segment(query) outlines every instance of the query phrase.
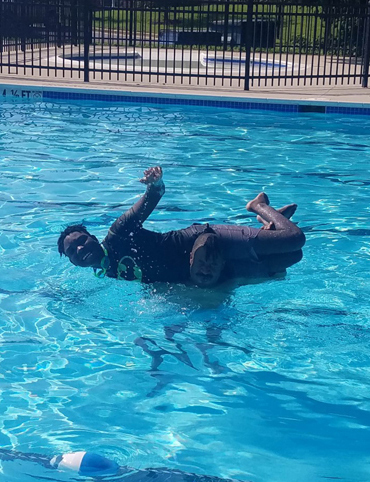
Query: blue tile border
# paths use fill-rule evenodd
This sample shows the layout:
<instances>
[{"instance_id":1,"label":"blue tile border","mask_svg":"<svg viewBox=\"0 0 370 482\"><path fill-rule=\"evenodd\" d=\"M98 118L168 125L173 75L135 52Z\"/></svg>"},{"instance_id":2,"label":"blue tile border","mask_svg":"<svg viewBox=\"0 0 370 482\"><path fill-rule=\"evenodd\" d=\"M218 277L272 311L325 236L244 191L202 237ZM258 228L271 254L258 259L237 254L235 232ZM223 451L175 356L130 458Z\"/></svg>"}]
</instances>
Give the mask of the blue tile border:
<instances>
[{"instance_id":1,"label":"blue tile border","mask_svg":"<svg viewBox=\"0 0 370 482\"><path fill-rule=\"evenodd\" d=\"M91 93L43 91L43 100L57 99L78 100L106 101L113 102L155 104L189 105L196 106L230 108L248 110L255 109L270 110L288 112L298 112L298 105L289 104L257 102L229 100L219 100L200 98L191 98L178 96L174 97L155 96L135 95L96 94Z\"/></svg>"},{"instance_id":2,"label":"blue tile border","mask_svg":"<svg viewBox=\"0 0 370 482\"><path fill-rule=\"evenodd\" d=\"M370 107L355 107L333 106L327 106L326 109L326 113L329 114L340 114L359 115L370 115Z\"/></svg>"},{"instance_id":3,"label":"blue tile border","mask_svg":"<svg viewBox=\"0 0 370 482\"><path fill-rule=\"evenodd\" d=\"M227 108L246 110L257 110L276 111L290 113L314 113L370 116L370 104L343 104L320 101L289 101L256 99L226 98L217 97L203 98L198 95L158 93L139 93L110 91L74 90L63 87L46 87L40 86L36 87L16 85L0 85L0 98L7 100L43 101L60 100L103 101L107 102L168 105L182 105Z\"/></svg>"},{"instance_id":4,"label":"blue tile border","mask_svg":"<svg viewBox=\"0 0 370 482\"><path fill-rule=\"evenodd\" d=\"M255 101L220 100L179 97L148 96L104 94L100 94L71 92L43 91L43 99L54 99L87 100L117 102L128 103L141 103L181 105L188 105L208 107L212 107L229 108L247 110L263 110L295 113L312 112L330 114L361 115L370 115L370 107L337 106L307 103L286 103Z\"/></svg>"}]
</instances>

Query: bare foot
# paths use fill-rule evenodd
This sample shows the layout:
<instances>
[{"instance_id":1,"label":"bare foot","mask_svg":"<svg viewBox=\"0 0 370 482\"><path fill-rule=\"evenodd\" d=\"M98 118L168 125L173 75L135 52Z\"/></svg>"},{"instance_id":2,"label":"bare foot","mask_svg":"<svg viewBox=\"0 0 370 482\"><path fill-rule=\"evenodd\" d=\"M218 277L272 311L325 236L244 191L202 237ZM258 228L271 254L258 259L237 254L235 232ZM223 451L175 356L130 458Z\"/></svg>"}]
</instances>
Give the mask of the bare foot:
<instances>
[{"instance_id":1,"label":"bare foot","mask_svg":"<svg viewBox=\"0 0 370 482\"><path fill-rule=\"evenodd\" d=\"M247 211L251 212L255 212L256 207L260 204L265 204L269 205L269 200L267 194L263 193L258 194L255 198L247 203L246 207Z\"/></svg>"},{"instance_id":2,"label":"bare foot","mask_svg":"<svg viewBox=\"0 0 370 482\"><path fill-rule=\"evenodd\" d=\"M282 207L276 210L280 213L286 218L289 219L293 216L297 208L297 204L292 203L292 204L287 205Z\"/></svg>"}]
</instances>

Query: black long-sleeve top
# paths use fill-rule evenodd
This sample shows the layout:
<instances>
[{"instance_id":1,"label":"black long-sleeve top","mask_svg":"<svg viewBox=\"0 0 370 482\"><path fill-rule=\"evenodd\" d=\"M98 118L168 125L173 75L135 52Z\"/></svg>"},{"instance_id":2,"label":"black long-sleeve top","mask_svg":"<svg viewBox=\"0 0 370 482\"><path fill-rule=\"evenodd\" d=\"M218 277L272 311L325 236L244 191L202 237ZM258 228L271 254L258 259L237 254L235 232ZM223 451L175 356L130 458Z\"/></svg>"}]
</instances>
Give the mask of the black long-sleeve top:
<instances>
[{"instance_id":1,"label":"black long-sleeve top","mask_svg":"<svg viewBox=\"0 0 370 482\"><path fill-rule=\"evenodd\" d=\"M146 283L158 281L171 282L184 282L190 278L190 253L197 237L204 232L206 225L194 224L184 229L162 233L150 231L143 228L143 224L155 208L166 190L164 184L162 180L156 184L149 184L144 195L137 203L114 222L102 244L109 254L109 267L106 273L108 277L130 280L138 279ZM260 230L246 226L212 225L213 229L219 237L226 261L238 263L242 260L256 261L257 257L253 248L254 240Z\"/></svg>"},{"instance_id":2,"label":"black long-sleeve top","mask_svg":"<svg viewBox=\"0 0 370 482\"><path fill-rule=\"evenodd\" d=\"M204 226L198 226L194 229L189 229L160 233L147 230L143 228L143 223L154 210L165 191L164 183L160 181L157 185L149 184L143 197L132 207L115 221L110 228L108 234L102 243L108 253L110 261L110 266L106 274L110 277L131 280L138 279L147 283L158 281L177 282L186 281L189 277L189 266L190 252L197 235L204 230Z\"/></svg>"}]
</instances>

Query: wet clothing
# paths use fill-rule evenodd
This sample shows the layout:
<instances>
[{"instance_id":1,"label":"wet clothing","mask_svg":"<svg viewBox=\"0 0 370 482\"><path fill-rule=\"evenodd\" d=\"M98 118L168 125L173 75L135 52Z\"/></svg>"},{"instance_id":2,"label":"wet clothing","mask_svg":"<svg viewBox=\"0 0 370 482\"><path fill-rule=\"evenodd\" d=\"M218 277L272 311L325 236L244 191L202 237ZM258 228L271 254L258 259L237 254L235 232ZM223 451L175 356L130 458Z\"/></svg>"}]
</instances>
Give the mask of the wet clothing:
<instances>
[{"instance_id":1,"label":"wet clothing","mask_svg":"<svg viewBox=\"0 0 370 482\"><path fill-rule=\"evenodd\" d=\"M143 228L143 223L155 208L165 191L162 180L157 185L153 184L148 185L146 192L142 198L130 209L114 222L102 244L109 256L109 267L105 275L110 277L131 280L138 279L146 283L158 281L171 282L186 282L190 277L190 253L197 237L205 231L207 225L194 224L187 228L163 233L153 232ZM255 239L260 230L245 226L217 225L209 225L218 236L226 263L230 260L235 262L251 260L258 263L258 258L253 248Z\"/></svg>"}]
</instances>

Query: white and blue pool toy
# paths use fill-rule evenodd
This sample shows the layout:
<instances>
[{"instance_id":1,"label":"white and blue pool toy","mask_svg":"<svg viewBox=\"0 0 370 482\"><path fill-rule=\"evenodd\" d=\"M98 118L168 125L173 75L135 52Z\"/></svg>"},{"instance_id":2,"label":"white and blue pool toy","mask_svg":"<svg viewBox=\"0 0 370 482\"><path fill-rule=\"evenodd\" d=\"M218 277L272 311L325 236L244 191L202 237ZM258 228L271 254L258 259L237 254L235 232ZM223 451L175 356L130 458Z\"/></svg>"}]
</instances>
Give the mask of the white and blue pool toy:
<instances>
[{"instance_id":1,"label":"white and blue pool toy","mask_svg":"<svg viewBox=\"0 0 370 482\"><path fill-rule=\"evenodd\" d=\"M108 476L110 480L117 482L153 482L154 478L157 482L238 482L237 480L225 479L203 475L199 475L183 472L179 470L166 468L152 468L136 469L126 466L120 466L115 462L97 454L83 451L69 453L52 457L42 454L20 452L12 450L0 448L0 481L6 481L2 477L7 469L3 464L7 462L17 462L21 461L30 463L29 470L36 464L47 469L66 471L83 476L90 477L94 480L102 480L101 477ZM19 471L20 464L15 465L18 477L16 480L20 480L22 475ZM38 477L34 480L51 480L47 475L43 476ZM72 480L76 480L73 476ZM110 478L112 475L114 479Z\"/></svg>"},{"instance_id":2,"label":"white and blue pool toy","mask_svg":"<svg viewBox=\"0 0 370 482\"><path fill-rule=\"evenodd\" d=\"M116 475L119 469L119 467L117 463L97 454L81 451L77 452L69 453L53 457L50 461L50 465L54 468L64 470L71 470L76 472L80 475L87 476L101 476Z\"/></svg>"}]
</instances>

